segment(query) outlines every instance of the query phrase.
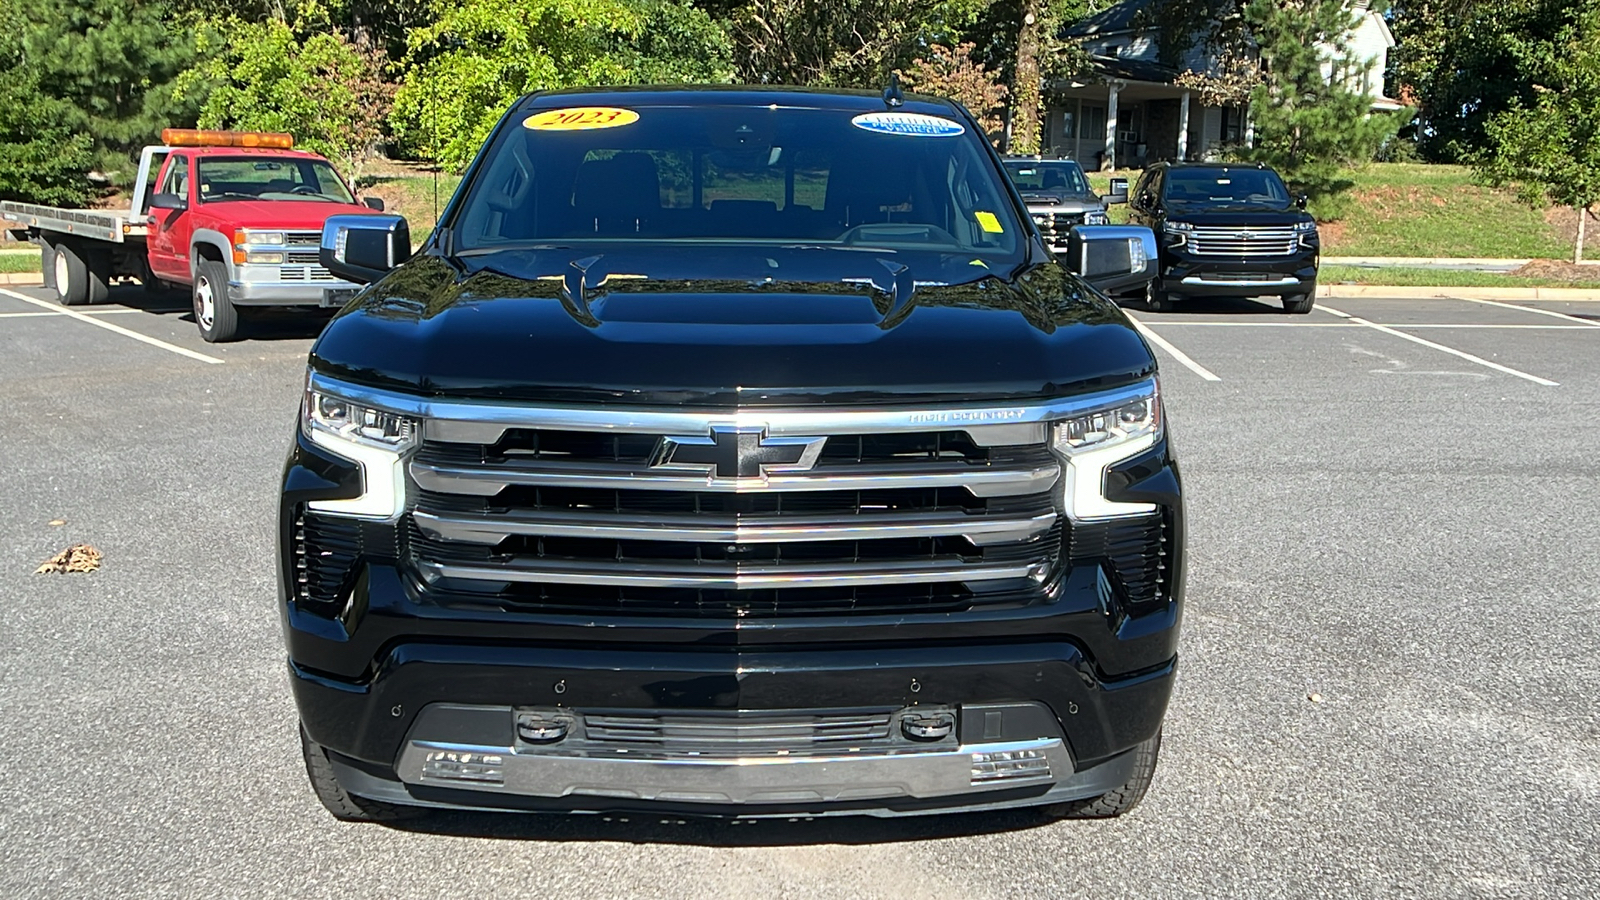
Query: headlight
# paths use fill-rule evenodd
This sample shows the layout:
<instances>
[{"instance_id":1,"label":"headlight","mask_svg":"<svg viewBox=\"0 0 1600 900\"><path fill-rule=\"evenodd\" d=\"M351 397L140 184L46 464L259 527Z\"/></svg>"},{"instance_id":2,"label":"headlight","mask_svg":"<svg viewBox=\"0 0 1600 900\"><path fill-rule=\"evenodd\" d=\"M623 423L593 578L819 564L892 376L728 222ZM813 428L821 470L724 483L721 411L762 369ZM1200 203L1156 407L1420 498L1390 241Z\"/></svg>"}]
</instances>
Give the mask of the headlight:
<instances>
[{"instance_id":1,"label":"headlight","mask_svg":"<svg viewBox=\"0 0 1600 900\"><path fill-rule=\"evenodd\" d=\"M1063 507L1072 519L1078 520L1147 514L1156 511L1155 504L1114 502L1106 499L1104 492L1105 475L1109 466L1149 449L1160 439L1163 426L1158 384L1152 379L1135 395L1101 409L1055 423L1052 432L1053 450L1065 460L1063 484Z\"/></svg>"},{"instance_id":2,"label":"headlight","mask_svg":"<svg viewBox=\"0 0 1600 900\"><path fill-rule=\"evenodd\" d=\"M241 243L250 245L269 246L282 246L285 241L285 234L281 232L273 232L247 230L240 232L244 239Z\"/></svg>"},{"instance_id":3,"label":"headlight","mask_svg":"<svg viewBox=\"0 0 1600 900\"><path fill-rule=\"evenodd\" d=\"M245 264L254 264L281 265L285 259L285 254L282 252L245 252Z\"/></svg>"},{"instance_id":4,"label":"headlight","mask_svg":"<svg viewBox=\"0 0 1600 900\"><path fill-rule=\"evenodd\" d=\"M1052 214L1046 213L1036 213L1031 216L1034 222L1041 226L1047 226L1051 224L1053 219Z\"/></svg>"},{"instance_id":5,"label":"headlight","mask_svg":"<svg viewBox=\"0 0 1600 900\"><path fill-rule=\"evenodd\" d=\"M1312 220L1296 222L1294 228L1297 233L1314 233L1317 229L1316 223Z\"/></svg>"},{"instance_id":6,"label":"headlight","mask_svg":"<svg viewBox=\"0 0 1600 900\"><path fill-rule=\"evenodd\" d=\"M1083 220L1083 224L1088 225L1104 225L1109 224L1109 217L1106 212L1097 210L1092 210L1084 213Z\"/></svg>"},{"instance_id":7,"label":"headlight","mask_svg":"<svg viewBox=\"0 0 1600 900\"><path fill-rule=\"evenodd\" d=\"M1193 231L1195 226L1191 223L1178 221L1167 221L1163 227L1168 234L1182 234Z\"/></svg>"},{"instance_id":8,"label":"headlight","mask_svg":"<svg viewBox=\"0 0 1600 900\"><path fill-rule=\"evenodd\" d=\"M302 409L301 430L311 441L335 454L358 464L362 470L363 494L352 499L310 501L307 506L316 510L355 516L390 519L403 509L406 490L404 458L416 441L418 423L409 417L353 402L348 399L307 387Z\"/></svg>"}]
</instances>

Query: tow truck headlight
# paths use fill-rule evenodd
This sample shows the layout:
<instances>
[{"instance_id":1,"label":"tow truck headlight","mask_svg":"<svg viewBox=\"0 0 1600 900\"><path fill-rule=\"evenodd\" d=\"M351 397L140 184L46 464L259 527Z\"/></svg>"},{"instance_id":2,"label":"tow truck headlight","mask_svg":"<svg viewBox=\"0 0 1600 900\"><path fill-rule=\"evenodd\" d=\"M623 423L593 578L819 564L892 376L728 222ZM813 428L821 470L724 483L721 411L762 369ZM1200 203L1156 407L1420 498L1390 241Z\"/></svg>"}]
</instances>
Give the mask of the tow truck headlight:
<instances>
[{"instance_id":1,"label":"tow truck headlight","mask_svg":"<svg viewBox=\"0 0 1600 900\"><path fill-rule=\"evenodd\" d=\"M403 509L406 490L404 459L415 444L419 430L417 421L399 414L358 403L308 386L303 403L301 427L308 439L335 454L358 464L362 471L363 492L358 498L310 501L308 505L311 509L354 516L390 519Z\"/></svg>"},{"instance_id":2,"label":"tow truck headlight","mask_svg":"<svg viewBox=\"0 0 1600 900\"><path fill-rule=\"evenodd\" d=\"M1104 492L1105 473L1110 466L1147 450L1156 444L1162 434L1163 420L1158 383L1152 379L1137 392L1104 407L1054 424L1052 434L1053 450L1064 459L1063 508L1076 520L1147 514L1155 511L1155 504L1115 502L1107 499Z\"/></svg>"},{"instance_id":3,"label":"tow truck headlight","mask_svg":"<svg viewBox=\"0 0 1600 900\"><path fill-rule=\"evenodd\" d=\"M282 246L286 240L283 232L247 230L236 231L236 243L261 246Z\"/></svg>"},{"instance_id":4,"label":"tow truck headlight","mask_svg":"<svg viewBox=\"0 0 1600 900\"><path fill-rule=\"evenodd\" d=\"M280 265L284 262L285 256L284 252L246 252L244 255L244 263L251 264Z\"/></svg>"},{"instance_id":5,"label":"tow truck headlight","mask_svg":"<svg viewBox=\"0 0 1600 900\"><path fill-rule=\"evenodd\" d=\"M284 261L284 255L281 251L276 253L262 252L255 248L268 247L283 247L286 237L284 232L262 231L246 229L237 229L233 235L233 260L235 264L254 264L281 265Z\"/></svg>"}]
</instances>

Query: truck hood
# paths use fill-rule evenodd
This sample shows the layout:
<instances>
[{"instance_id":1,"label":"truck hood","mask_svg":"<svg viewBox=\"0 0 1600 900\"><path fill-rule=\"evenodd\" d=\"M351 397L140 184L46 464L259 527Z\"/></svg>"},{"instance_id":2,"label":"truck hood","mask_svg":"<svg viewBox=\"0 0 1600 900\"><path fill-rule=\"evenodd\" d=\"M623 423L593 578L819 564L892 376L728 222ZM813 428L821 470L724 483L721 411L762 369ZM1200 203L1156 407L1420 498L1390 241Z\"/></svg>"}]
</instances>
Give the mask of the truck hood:
<instances>
[{"instance_id":1,"label":"truck hood","mask_svg":"<svg viewBox=\"0 0 1600 900\"><path fill-rule=\"evenodd\" d=\"M1126 384L1152 374L1155 364L1149 349L1118 308L1051 261L999 274L967 256L793 248L626 253L544 248L456 260L420 255L370 287L330 323L311 351L314 370L344 380L428 396L562 403L688 404L747 407L810 403L904 403L1034 399Z\"/></svg>"},{"instance_id":2,"label":"truck hood","mask_svg":"<svg viewBox=\"0 0 1600 900\"><path fill-rule=\"evenodd\" d=\"M375 214L375 210L362 205L320 201L278 200L229 200L209 202L203 205L204 212L214 218L223 218L236 227L321 231L325 220L331 215L364 214Z\"/></svg>"},{"instance_id":3,"label":"truck hood","mask_svg":"<svg viewBox=\"0 0 1600 900\"><path fill-rule=\"evenodd\" d=\"M1103 209L1104 205L1096 195L1063 192L1039 191L1025 191L1020 194L1030 209L1046 209L1073 212L1080 212Z\"/></svg>"},{"instance_id":4,"label":"truck hood","mask_svg":"<svg viewBox=\"0 0 1600 900\"><path fill-rule=\"evenodd\" d=\"M1286 227L1304 221L1312 221L1310 214L1299 209L1265 206L1230 206L1221 208L1215 207L1189 206L1179 203L1171 203L1168 212L1168 221L1180 221L1202 226L1245 227Z\"/></svg>"}]
</instances>

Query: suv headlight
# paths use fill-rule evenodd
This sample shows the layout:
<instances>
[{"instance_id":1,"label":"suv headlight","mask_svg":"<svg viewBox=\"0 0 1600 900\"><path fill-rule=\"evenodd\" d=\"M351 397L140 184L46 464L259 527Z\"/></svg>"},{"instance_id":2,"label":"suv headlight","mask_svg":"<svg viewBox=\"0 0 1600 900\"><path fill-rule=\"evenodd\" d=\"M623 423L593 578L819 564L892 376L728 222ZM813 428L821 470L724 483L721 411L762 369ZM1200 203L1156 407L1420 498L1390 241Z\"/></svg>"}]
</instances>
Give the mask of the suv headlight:
<instances>
[{"instance_id":1,"label":"suv headlight","mask_svg":"<svg viewBox=\"0 0 1600 900\"><path fill-rule=\"evenodd\" d=\"M362 472L363 493L354 499L309 501L308 508L347 515L385 519L393 518L403 509L406 491L404 461L407 454L415 445L419 429L416 420L399 414L365 405L308 386L302 405L301 428L309 440L335 454L358 464Z\"/></svg>"},{"instance_id":2,"label":"suv headlight","mask_svg":"<svg viewBox=\"0 0 1600 900\"><path fill-rule=\"evenodd\" d=\"M1109 224L1109 216L1104 210L1091 210L1084 213L1083 218L1083 224L1092 226Z\"/></svg>"},{"instance_id":3,"label":"suv headlight","mask_svg":"<svg viewBox=\"0 0 1600 900\"><path fill-rule=\"evenodd\" d=\"M1172 246L1181 246L1187 242L1189 235L1194 229L1194 224L1186 222L1167 221L1163 226L1163 231Z\"/></svg>"},{"instance_id":4,"label":"suv headlight","mask_svg":"<svg viewBox=\"0 0 1600 900\"><path fill-rule=\"evenodd\" d=\"M1063 507L1074 521L1153 513L1156 504L1115 502L1106 499L1104 491L1105 473L1110 466L1151 448L1159 439L1164 428L1158 381L1151 379L1134 395L1100 409L1054 423L1052 431L1053 450L1064 459Z\"/></svg>"},{"instance_id":5,"label":"suv headlight","mask_svg":"<svg viewBox=\"0 0 1600 900\"><path fill-rule=\"evenodd\" d=\"M1296 222L1294 228L1297 233L1313 233L1318 229L1314 220Z\"/></svg>"}]
</instances>

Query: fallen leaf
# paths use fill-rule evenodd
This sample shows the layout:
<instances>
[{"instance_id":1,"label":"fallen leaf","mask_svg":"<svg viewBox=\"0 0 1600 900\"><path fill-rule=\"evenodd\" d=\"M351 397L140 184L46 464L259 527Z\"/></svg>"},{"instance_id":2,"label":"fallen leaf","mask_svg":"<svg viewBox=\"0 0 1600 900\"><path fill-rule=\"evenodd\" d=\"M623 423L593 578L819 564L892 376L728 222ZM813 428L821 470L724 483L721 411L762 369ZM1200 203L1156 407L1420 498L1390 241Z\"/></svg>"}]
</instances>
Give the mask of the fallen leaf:
<instances>
[{"instance_id":1,"label":"fallen leaf","mask_svg":"<svg viewBox=\"0 0 1600 900\"><path fill-rule=\"evenodd\" d=\"M62 526L66 524L66 520L62 519L53 519L47 525L54 527L58 526Z\"/></svg>"},{"instance_id":2,"label":"fallen leaf","mask_svg":"<svg viewBox=\"0 0 1600 900\"><path fill-rule=\"evenodd\" d=\"M36 569L34 574L63 573L84 573L96 571L101 565L102 553L90 545L78 544L70 547L53 557Z\"/></svg>"},{"instance_id":3,"label":"fallen leaf","mask_svg":"<svg viewBox=\"0 0 1600 900\"><path fill-rule=\"evenodd\" d=\"M1325 700L1320 693L1312 692L1307 695L1308 700L1314 703L1321 703Z\"/></svg>"}]
</instances>

